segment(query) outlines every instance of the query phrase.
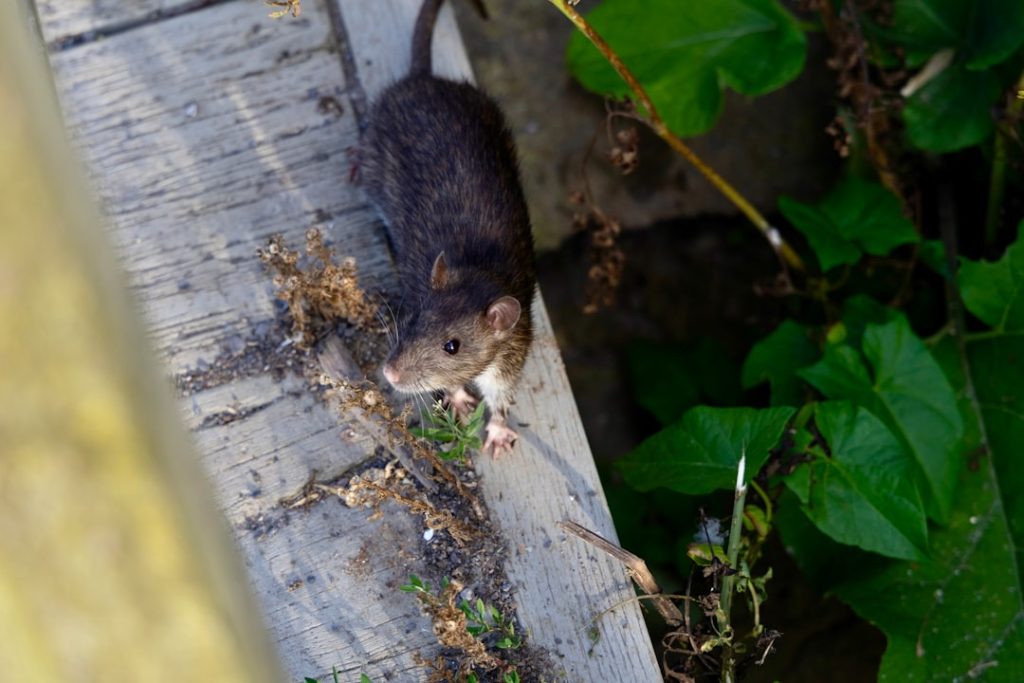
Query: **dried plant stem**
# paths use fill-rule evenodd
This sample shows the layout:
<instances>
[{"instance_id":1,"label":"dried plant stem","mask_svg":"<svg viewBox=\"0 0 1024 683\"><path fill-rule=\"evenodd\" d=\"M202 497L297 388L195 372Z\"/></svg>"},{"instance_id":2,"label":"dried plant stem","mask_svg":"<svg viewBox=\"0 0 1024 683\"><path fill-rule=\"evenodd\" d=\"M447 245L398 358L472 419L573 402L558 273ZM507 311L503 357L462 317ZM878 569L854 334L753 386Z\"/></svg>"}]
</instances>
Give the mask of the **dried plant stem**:
<instances>
[{"instance_id":1,"label":"dried plant stem","mask_svg":"<svg viewBox=\"0 0 1024 683\"><path fill-rule=\"evenodd\" d=\"M659 137L688 161L752 222L767 240L784 264L798 271L804 271L804 265L801 258L785 241L779 233L755 207L670 130L663 120L643 87L617 54L571 4L572 0L547 0L552 4L575 25L580 32L599 50L635 95L645 116L641 117Z\"/></svg>"},{"instance_id":2,"label":"dried plant stem","mask_svg":"<svg viewBox=\"0 0 1024 683\"><path fill-rule=\"evenodd\" d=\"M997 237L1005 190L1005 179L1008 153L1007 148L1008 141L1013 127L1017 125L1024 110L1024 73L1022 73L1012 90L1010 102L1006 109L1005 120L1011 131L996 130L994 143L992 167L986 215L985 238L985 243L988 247L994 244Z\"/></svg>"}]
</instances>

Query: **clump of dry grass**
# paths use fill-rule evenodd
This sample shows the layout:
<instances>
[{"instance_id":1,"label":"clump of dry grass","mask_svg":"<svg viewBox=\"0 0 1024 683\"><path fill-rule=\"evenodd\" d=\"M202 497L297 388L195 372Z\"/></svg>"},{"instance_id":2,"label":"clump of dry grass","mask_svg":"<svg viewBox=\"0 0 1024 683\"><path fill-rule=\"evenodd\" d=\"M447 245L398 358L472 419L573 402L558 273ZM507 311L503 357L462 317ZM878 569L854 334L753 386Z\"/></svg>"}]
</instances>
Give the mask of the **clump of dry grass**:
<instances>
[{"instance_id":1,"label":"clump of dry grass","mask_svg":"<svg viewBox=\"0 0 1024 683\"><path fill-rule=\"evenodd\" d=\"M468 617L458 606L458 596L463 587L458 581L447 581L437 596L429 590L415 591L423 610L431 620L435 636L440 645L459 650L464 656L459 674L453 678L441 658L430 666L434 669L430 681L445 681L464 680L465 674L475 667L492 670L503 665L502 660L488 653L485 645L470 633Z\"/></svg>"},{"instance_id":2,"label":"clump of dry grass","mask_svg":"<svg viewBox=\"0 0 1024 683\"><path fill-rule=\"evenodd\" d=\"M377 307L369 301L366 294L359 284L355 260L349 257L342 260L340 265L334 263L334 252L325 245L319 229L311 228L306 233L306 256L311 262L304 268L300 266L301 254L286 247L282 234L273 236L266 247L258 252L260 260L275 273L273 281L277 289L277 297L286 302L293 322L292 329L293 337L300 346L307 348L316 340L318 329L326 322L344 320L362 329L367 329L376 317Z\"/></svg>"}]
</instances>

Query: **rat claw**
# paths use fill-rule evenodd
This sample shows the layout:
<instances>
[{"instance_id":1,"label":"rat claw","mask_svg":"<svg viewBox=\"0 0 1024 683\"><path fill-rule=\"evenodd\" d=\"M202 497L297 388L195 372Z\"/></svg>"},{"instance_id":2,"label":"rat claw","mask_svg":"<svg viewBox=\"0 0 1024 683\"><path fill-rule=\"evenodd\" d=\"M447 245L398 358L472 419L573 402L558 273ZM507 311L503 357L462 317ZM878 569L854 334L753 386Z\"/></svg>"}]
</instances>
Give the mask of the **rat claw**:
<instances>
[{"instance_id":1,"label":"rat claw","mask_svg":"<svg viewBox=\"0 0 1024 683\"><path fill-rule=\"evenodd\" d=\"M476 408L479 401L463 388L459 388L453 394L446 391L444 398L444 403L452 408L457 418L461 421L465 421L472 413Z\"/></svg>"},{"instance_id":2,"label":"rat claw","mask_svg":"<svg viewBox=\"0 0 1024 683\"><path fill-rule=\"evenodd\" d=\"M504 451L511 452L517 439L517 433L506 425L493 421L486 425L487 438L483 446L483 451L491 453L493 457L499 457Z\"/></svg>"}]
</instances>

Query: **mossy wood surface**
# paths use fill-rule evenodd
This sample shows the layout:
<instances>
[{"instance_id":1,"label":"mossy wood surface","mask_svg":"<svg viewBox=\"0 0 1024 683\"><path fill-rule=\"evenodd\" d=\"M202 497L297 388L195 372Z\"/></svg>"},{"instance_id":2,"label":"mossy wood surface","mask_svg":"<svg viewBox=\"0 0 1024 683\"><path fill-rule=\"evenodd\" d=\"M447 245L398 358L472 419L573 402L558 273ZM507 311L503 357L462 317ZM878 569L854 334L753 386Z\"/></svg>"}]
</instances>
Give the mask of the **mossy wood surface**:
<instances>
[{"instance_id":1,"label":"mossy wood surface","mask_svg":"<svg viewBox=\"0 0 1024 683\"><path fill-rule=\"evenodd\" d=\"M313 397L299 367L289 367L281 349L264 347L278 317L270 278L254 254L276 232L297 248L308 227L320 226L339 254L355 257L367 288L393 287L393 269L381 224L359 188L349 181L350 159L369 100L407 68L409 36L419 0L303 1L301 17L271 20L262 4L250 1L121 3L99 0L46 0L36 4L65 115L108 216L118 251L146 316L153 342L179 385L204 386L182 400L182 408L244 559L290 677L322 676L336 665L344 681L366 672L374 681L426 679L413 654L430 655L436 642L415 601L395 588L419 567L422 522L394 506L376 521L333 500L286 514L277 501L299 490L315 469L321 478L336 476L366 460L374 444ZM498 460L477 457L483 495L507 540L507 570L523 622L536 644L545 647L570 681L655 681L661 677L624 569L554 526L560 519L572 519L613 540L614 531L545 308L535 307L538 333L512 413L522 435L514 453ZM472 77L449 7L444 8L435 40L436 72ZM593 618L616 605L599 620L600 639L587 636Z\"/></svg>"}]
</instances>

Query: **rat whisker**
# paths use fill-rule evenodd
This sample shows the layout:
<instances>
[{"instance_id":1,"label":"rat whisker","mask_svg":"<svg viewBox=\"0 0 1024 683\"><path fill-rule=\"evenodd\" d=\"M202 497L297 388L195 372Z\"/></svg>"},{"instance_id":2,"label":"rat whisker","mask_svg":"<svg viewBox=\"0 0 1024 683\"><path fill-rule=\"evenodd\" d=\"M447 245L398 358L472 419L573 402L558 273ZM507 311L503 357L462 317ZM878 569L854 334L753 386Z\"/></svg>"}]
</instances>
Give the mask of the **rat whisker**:
<instances>
[{"instance_id":1,"label":"rat whisker","mask_svg":"<svg viewBox=\"0 0 1024 683\"><path fill-rule=\"evenodd\" d=\"M400 328L398 324L397 317L389 302L385 300L384 304L389 314L394 325L394 335L395 333L394 346L397 347L399 342L400 342L399 331Z\"/></svg>"},{"instance_id":2,"label":"rat whisker","mask_svg":"<svg viewBox=\"0 0 1024 683\"><path fill-rule=\"evenodd\" d=\"M389 325L380 308L378 307L376 313L378 320L381 324L382 330L388 340L390 346L394 347L396 344Z\"/></svg>"}]
</instances>

